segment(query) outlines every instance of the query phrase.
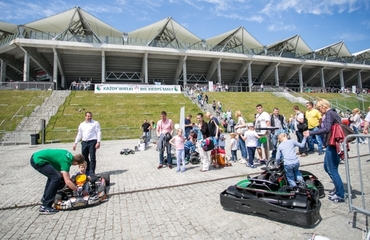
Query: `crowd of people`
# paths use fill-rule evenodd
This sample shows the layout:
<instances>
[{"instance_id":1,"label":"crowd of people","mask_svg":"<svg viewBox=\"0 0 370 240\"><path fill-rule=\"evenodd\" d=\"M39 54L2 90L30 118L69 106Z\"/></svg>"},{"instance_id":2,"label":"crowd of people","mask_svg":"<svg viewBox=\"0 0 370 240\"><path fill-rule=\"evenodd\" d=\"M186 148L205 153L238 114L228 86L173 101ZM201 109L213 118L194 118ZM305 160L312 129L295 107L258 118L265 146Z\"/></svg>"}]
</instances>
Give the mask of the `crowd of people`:
<instances>
[{"instance_id":1,"label":"crowd of people","mask_svg":"<svg viewBox=\"0 0 370 240\"><path fill-rule=\"evenodd\" d=\"M192 121L192 115L187 115L185 120L184 129L175 126L165 111L160 112L161 119L156 122L144 120L141 126L143 135L148 143L154 134L156 138L156 149L159 153L159 161L157 169L161 169L166 166L172 170L172 158L171 147L175 147L177 165L176 172L186 172L185 164L193 153L197 153L201 162L200 172L208 172L212 167L219 168L217 160L211 159L209 151L216 148L227 150L231 162L239 162L247 167L254 168L258 165L263 165L269 160L283 161L286 174L289 185L294 188L297 184L301 184L302 178L299 171L299 157L304 157L310 154L324 155L324 169L330 177L334 185L334 190L329 193L329 200L336 203L344 202L344 189L342 179L338 172L338 167L341 160L335 146L328 145L328 134L335 123L347 122L354 132L367 134L370 120L370 106L365 118L357 107L344 118L332 108L327 100L321 99L314 103L308 101L304 112L296 105L292 107L292 113L288 119L279 113L279 108L273 108L271 113L266 112L261 104L256 104L256 112L253 120L247 121L239 110L233 112L229 109L223 112L221 103L212 102L212 111L197 114L196 121ZM69 175L70 165L79 165L80 171L89 176L95 174L96 164L96 152L100 147L102 136L99 122L92 119L92 113L88 111L85 115L85 120L80 123L72 149L75 151L79 142L81 142L81 154L72 155L69 151L58 149L46 149L36 152L31 156L30 163L33 168L48 178L42 198L42 203L39 209L40 214L52 214L58 212L52 206L61 178L74 192L78 188ZM358 137L354 144L368 143L364 138ZM227 144L225 134L229 133L230 139ZM296 141L291 139L290 134L296 134Z\"/></svg>"}]
</instances>

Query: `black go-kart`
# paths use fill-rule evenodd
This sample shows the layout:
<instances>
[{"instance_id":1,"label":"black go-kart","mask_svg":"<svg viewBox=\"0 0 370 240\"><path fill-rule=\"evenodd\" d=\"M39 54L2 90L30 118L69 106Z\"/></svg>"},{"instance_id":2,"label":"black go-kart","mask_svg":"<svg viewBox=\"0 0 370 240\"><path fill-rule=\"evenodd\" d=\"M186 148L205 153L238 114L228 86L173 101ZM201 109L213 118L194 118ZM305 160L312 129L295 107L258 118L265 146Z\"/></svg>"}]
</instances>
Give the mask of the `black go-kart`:
<instances>
[{"instance_id":1,"label":"black go-kart","mask_svg":"<svg viewBox=\"0 0 370 240\"><path fill-rule=\"evenodd\" d=\"M93 175L89 178L91 179L89 182L87 175L82 174L72 177L77 187L76 193L64 184L62 189L58 191L56 195L54 204L54 208L58 210L68 210L77 209L98 204L107 199L107 188L110 184L110 175L106 173L101 174Z\"/></svg>"},{"instance_id":2,"label":"black go-kart","mask_svg":"<svg viewBox=\"0 0 370 240\"><path fill-rule=\"evenodd\" d=\"M135 154L135 150L130 149L126 148L124 150L123 148L120 152L121 155Z\"/></svg>"},{"instance_id":3,"label":"black go-kart","mask_svg":"<svg viewBox=\"0 0 370 240\"><path fill-rule=\"evenodd\" d=\"M316 176L309 172L300 170L305 183L300 183L297 187L291 188L288 184L282 162L279 166L275 166L275 161L269 161L266 166L266 170L261 174L253 178L249 177L239 182L235 185L230 186L220 194L220 202L224 209L244 213L263 215L275 220L304 227L308 227L318 223L321 219L320 213L321 203L319 199L325 196L323 184L318 180Z\"/></svg>"}]
</instances>

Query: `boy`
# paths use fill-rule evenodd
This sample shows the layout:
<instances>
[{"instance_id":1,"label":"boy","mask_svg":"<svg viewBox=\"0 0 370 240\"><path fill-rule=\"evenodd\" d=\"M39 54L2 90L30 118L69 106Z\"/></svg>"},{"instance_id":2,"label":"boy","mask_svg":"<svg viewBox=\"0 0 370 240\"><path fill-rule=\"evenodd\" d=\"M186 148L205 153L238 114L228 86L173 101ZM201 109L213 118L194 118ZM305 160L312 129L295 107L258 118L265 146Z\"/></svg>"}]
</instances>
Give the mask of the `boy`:
<instances>
[{"instance_id":1,"label":"boy","mask_svg":"<svg viewBox=\"0 0 370 240\"><path fill-rule=\"evenodd\" d=\"M244 136L242 135L240 135L245 142L246 147L248 152L248 160L247 167L255 168L253 161L255 156L255 152L258 144L258 140L261 138L257 133L254 128L254 127L253 123L247 123L246 125L248 129L244 134Z\"/></svg>"},{"instance_id":2,"label":"boy","mask_svg":"<svg viewBox=\"0 0 370 240\"><path fill-rule=\"evenodd\" d=\"M74 195L81 195L81 192L84 196L88 195L91 188L89 183L91 180L91 178L89 172L86 171L87 167L87 163L86 161L81 164L79 164L79 173L78 171L74 177L73 175L73 180L76 184L78 188L77 191L74 192ZM82 175L86 175L86 179L82 178L77 177ZM80 178L83 181L79 182ZM84 191L82 192L79 191Z\"/></svg>"},{"instance_id":3,"label":"boy","mask_svg":"<svg viewBox=\"0 0 370 240\"><path fill-rule=\"evenodd\" d=\"M291 188L295 188L296 186L295 178L300 184L304 185L303 178L299 170L300 163L296 153L295 148L296 147L302 148L306 143L307 137L304 137L301 143L291 139L288 139L286 133L282 133L278 135L278 139L280 143L277 149L276 160L276 164L279 165L281 156L282 155L284 159L284 168L286 175L287 180Z\"/></svg>"}]
</instances>

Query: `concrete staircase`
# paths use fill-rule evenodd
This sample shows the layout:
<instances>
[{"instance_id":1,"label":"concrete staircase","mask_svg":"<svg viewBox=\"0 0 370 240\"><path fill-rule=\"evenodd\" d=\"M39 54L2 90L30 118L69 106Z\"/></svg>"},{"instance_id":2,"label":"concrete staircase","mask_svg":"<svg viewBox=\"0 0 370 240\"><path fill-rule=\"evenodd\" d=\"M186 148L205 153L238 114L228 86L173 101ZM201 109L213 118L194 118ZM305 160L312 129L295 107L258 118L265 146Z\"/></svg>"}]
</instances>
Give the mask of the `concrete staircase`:
<instances>
[{"instance_id":1,"label":"concrete staircase","mask_svg":"<svg viewBox=\"0 0 370 240\"><path fill-rule=\"evenodd\" d=\"M71 91L69 90L54 90L50 97L45 98L42 104L35 107L33 111L29 117L24 117L13 132L7 132L1 140L3 145L31 144L31 134L35 134L41 132L41 122L44 118L46 127L51 117L56 114L60 106L64 103L66 98L70 95Z\"/></svg>"}]
</instances>

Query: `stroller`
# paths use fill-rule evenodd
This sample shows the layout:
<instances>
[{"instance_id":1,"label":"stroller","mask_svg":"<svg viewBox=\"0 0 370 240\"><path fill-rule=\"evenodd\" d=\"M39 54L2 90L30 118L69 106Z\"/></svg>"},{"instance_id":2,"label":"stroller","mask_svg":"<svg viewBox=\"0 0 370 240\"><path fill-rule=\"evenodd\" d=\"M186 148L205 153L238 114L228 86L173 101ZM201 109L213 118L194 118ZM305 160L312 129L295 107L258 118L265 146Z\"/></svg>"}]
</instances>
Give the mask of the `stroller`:
<instances>
[{"instance_id":1,"label":"stroller","mask_svg":"<svg viewBox=\"0 0 370 240\"><path fill-rule=\"evenodd\" d=\"M193 164L199 164L200 162L200 158L199 154L196 150L196 146L194 144L191 140L187 140L184 145L185 149L185 160L187 163L189 162Z\"/></svg>"}]
</instances>

